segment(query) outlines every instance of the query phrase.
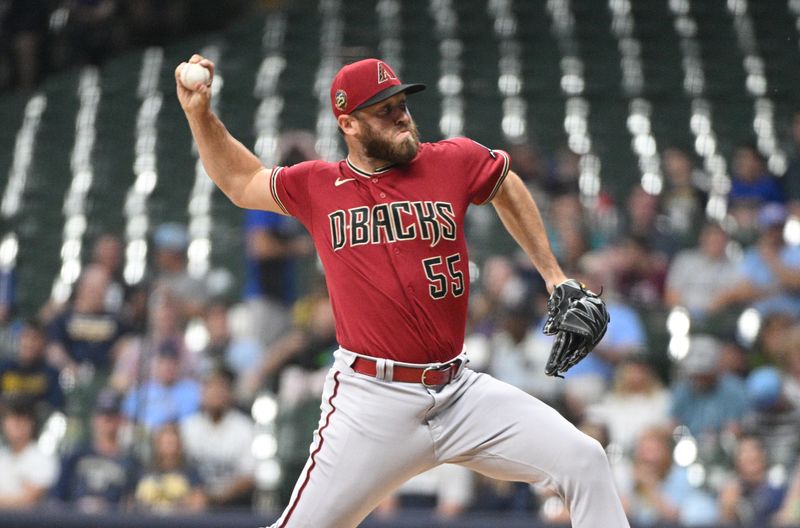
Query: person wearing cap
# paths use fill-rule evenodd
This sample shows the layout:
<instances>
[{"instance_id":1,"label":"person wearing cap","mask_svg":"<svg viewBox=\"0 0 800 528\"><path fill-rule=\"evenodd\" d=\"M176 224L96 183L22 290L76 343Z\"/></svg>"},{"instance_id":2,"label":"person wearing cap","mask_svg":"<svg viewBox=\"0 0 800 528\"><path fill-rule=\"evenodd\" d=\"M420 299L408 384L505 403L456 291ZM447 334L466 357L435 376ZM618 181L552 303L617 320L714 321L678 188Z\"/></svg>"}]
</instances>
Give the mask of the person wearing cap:
<instances>
[{"instance_id":1,"label":"person wearing cap","mask_svg":"<svg viewBox=\"0 0 800 528\"><path fill-rule=\"evenodd\" d=\"M550 291L568 279L552 252L539 210L520 177L510 169L509 155L462 137L430 143L420 141L407 97L426 88L422 84L405 84L388 64L372 57L343 66L329 87L332 113L348 152L339 162L313 161L269 168L231 135L210 108L211 87L200 82L188 88L179 81L185 62L176 67L176 90L207 174L236 206L295 216L311 235L325 273L336 323L337 349L323 389L320 426L312 441L310 456L287 506L274 527L355 528L383 498L416 474L451 461L500 479L548 484L566 499L574 528L624 528L629 526L612 478L606 454L598 442L578 430L552 408L511 385L467 368L464 349L469 287L469 259L464 229L467 207L492 203L506 229L524 250ZM214 63L196 54L189 60L209 69L213 83Z\"/></svg>"},{"instance_id":2,"label":"person wearing cap","mask_svg":"<svg viewBox=\"0 0 800 528\"><path fill-rule=\"evenodd\" d=\"M750 305L763 315L780 312L796 315L800 313L800 246L787 244L784 237L784 229L788 216L788 211L782 203L772 202L761 207L757 213L759 232L757 241L747 249L739 265L737 280L713 299L711 303L711 310L716 311L734 306Z\"/></svg>"},{"instance_id":3,"label":"person wearing cap","mask_svg":"<svg viewBox=\"0 0 800 528\"><path fill-rule=\"evenodd\" d=\"M676 425L685 425L695 437L707 437L715 440L723 431L737 432L747 408L746 392L743 383L733 375L723 372L720 363L722 356L722 345L718 339L709 335L695 335L690 337L690 344L687 354L679 363L679 376L673 381L670 414Z\"/></svg>"},{"instance_id":4,"label":"person wearing cap","mask_svg":"<svg viewBox=\"0 0 800 528\"><path fill-rule=\"evenodd\" d=\"M182 312L187 318L200 315L209 298L208 289L205 282L191 275L188 270L187 251L191 242L186 227L182 224L174 222L168 222L158 225L153 234L153 246L155 250L154 266L153 289L154 294L162 294L170 296L180 304Z\"/></svg>"},{"instance_id":5,"label":"person wearing cap","mask_svg":"<svg viewBox=\"0 0 800 528\"><path fill-rule=\"evenodd\" d=\"M95 402L92 419L92 431L91 440L79 446L62 458L58 480L51 493L53 497L58 503L83 513L101 513L116 510L122 507L131 491L136 465L121 444L119 431L122 423L121 410L121 397L114 389L106 388L99 392Z\"/></svg>"},{"instance_id":6,"label":"person wearing cap","mask_svg":"<svg viewBox=\"0 0 800 528\"><path fill-rule=\"evenodd\" d=\"M770 465L780 464L788 468L795 466L800 450L800 410L784 393L783 372L774 366L764 366L754 369L745 379L749 409L743 419L742 426L743 433L758 437L764 446Z\"/></svg>"},{"instance_id":7,"label":"person wearing cap","mask_svg":"<svg viewBox=\"0 0 800 528\"><path fill-rule=\"evenodd\" d=\"M132 387L127 393L122 402L122 412L124 417L135 424L144 426L150 432L167 423L179 421L200 409L201 397L201 386L195 379L181 374L180 350L176 343L167 341L160 344L154 353L152 375L137 386Z\"/></svg>"}]
</instances>

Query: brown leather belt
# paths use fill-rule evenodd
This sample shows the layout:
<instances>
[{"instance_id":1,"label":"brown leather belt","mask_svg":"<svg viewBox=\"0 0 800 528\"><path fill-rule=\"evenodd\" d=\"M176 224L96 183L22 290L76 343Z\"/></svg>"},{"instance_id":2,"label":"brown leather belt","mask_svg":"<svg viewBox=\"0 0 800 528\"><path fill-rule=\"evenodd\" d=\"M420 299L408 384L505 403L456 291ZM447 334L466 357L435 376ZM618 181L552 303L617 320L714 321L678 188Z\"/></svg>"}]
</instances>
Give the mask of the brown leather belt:
<instances>
[{"instance_id":1,"label":"brown leather belt","mask_svg":"<svg viewBox=\"0 0 800 528\"><path fill-rule=\"evenodd\" d=\"M464 364L464 359L459 358L440 365L435 364L417 367L412 367L393 364L391 381L411 383L420 383L427 387L436 387L448 384L456 378L461 371ZM377 378L377 361L359 356L355 360L351 366L355 372Z\"/></svg>"}]
</instances>

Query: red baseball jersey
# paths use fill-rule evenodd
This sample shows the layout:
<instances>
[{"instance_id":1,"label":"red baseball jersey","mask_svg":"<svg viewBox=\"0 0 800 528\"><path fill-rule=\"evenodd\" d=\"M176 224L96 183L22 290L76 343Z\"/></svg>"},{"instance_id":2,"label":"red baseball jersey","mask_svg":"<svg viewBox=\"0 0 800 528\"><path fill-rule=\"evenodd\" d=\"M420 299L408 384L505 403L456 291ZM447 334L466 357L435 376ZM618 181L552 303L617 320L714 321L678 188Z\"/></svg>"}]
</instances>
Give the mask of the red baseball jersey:
<instances>
[{"instance_id":1,"label":"red baseball jersey","mask_svg":"<svg viewBox=\"0 0 800 528\"><path fill-rule=\"evenodd\" d=\"M465 333L469 287L468 258L463 223L468 204L487 204L498 190L509 169L510 159L506 152L489 149L469 139L458 138L434 143L422 143L417 155L409 164L393 166L369 173L344 160L337 163L310 161L287 167L274 167L271 177L272 195L285 213L295 216L310 232L324 267L336 323L338 343L345 348L361 354L411 363L444 362L458 355L462 350Z\"/></svg>"}]
</instances>

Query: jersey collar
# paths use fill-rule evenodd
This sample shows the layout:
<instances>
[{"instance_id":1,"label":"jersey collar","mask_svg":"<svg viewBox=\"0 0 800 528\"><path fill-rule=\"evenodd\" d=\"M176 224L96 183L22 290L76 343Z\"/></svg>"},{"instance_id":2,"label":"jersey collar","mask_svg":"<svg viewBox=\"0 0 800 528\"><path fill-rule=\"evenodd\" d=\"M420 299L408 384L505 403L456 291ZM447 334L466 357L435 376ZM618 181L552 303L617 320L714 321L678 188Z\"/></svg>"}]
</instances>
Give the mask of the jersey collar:
<instances>
[{"instance_id":1,"label":"jersey collar","mask_svg":"<svg viewBox=\"0 0 800 528\"><path fill-rule=\"evenodd\" d=\"M381 176L390 170L395 167L395 164L391 164L384 167L381 167L371 172L360 168L353 164L348 156L345 161L348 167L359 176L370 178L377 176Z\"/></svg>"}]
</instances>

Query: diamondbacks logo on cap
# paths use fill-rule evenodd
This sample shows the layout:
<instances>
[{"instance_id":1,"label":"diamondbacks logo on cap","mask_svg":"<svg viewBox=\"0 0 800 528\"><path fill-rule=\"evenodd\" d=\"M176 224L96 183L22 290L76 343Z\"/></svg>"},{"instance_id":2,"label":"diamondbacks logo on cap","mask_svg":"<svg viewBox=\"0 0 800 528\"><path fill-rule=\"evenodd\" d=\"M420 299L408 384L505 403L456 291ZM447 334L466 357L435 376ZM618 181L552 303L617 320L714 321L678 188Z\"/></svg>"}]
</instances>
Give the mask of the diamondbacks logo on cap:
<instances>
[{"instance_id":1,"label":"diamondbacks logo on cap","mask_svg":"<svg viewBox=\"0 0 800 528\"><path fill-rule=\"evenodd\" d=\"M347 95L344 90L338 89L335 94L335 105L338 110L344 111L347 105Z\"/></svg>"},{"instance_id":2,"label":"diamondbacks logo on cap","mask_svg":"<svg viewBox=\"0 0 800 528\"><path fill-rule=\"evenodd\" d=\"M397 79L394 73L389 66L382 62L377 62L378 74L378 85L391 79Z\"/></svg>"}]
</instances>

